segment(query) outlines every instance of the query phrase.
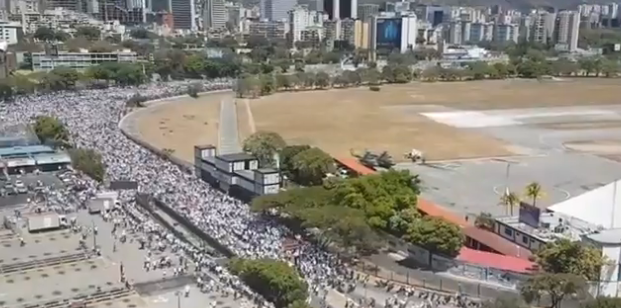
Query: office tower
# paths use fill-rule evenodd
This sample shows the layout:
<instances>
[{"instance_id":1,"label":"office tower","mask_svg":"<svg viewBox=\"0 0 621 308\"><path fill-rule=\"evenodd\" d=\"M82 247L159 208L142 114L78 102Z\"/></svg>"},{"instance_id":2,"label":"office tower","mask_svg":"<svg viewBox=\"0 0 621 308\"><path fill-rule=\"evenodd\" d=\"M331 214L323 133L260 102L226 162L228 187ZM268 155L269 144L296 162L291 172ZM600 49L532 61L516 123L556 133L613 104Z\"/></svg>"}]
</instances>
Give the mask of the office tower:
<instances>
[{"instance_id":1,"label":"office tower","mask_svg":"<svg viewBox=\"0 0 621 308\"><path fill-rule=\"evenodd\" d=\"M171 0L150 0L151 5L150 10L153 12L160 12L164 11L170 13L172 12L171 5Z\"/></svg>"},{"instance_id":2,"label":"office tower","mask_svg":"<svg viewBox=\"0 0 621 308\"><path fill-rule=\"evenodd\" d=\"M227 10L225 6L224 0L206 0L204 9L203 14L203 26L204 30L215 30L222 29L226 27L227 17Z\"/></svg>"},{"instance_id":3,"label":"office tower","mask_svg":"<svg viewBox=\"0 0 621 308\"><path fill-rule=\"evenodd\" d=\"M77 0L48 0L47 3L47 7L50 9L58 8L62 8L78 12L82 12L81 7L81 1ZM13 0L12 0L9 2L18 2Z\"/></svg>"},{"instance_id":4,"label":"office tower","mask_svg":"<svg viewBox=\"0 0 621 308\"><path fill-rule=\"evenodd\" d=\"M193 0L170 0L171 6L175 29L188 30L196 30L195 11L195 4Z\"/></svg>"},{"instance_id":5,"label":"office tower","mask_svg":"<svg viewBox=\"0 0 621 308\"><path fill-rule=\"evenodd\" d=\"M271 21L279 21L288 20L288 12L292 10L297 4L297 0L261 0L261 17L267 19Z\"/></svg>"},{"instance_id":6,"label":"office tower","mask_svg":"<svg viewBox=\"0 0 621 308\"><path fill-rule=\"evenodd\" d=\"M324 12L328 14L330 20L337 19L345 19L347 18L356 19L358 14L358 0L324 0Z\"/></svg>"}]
</instances>

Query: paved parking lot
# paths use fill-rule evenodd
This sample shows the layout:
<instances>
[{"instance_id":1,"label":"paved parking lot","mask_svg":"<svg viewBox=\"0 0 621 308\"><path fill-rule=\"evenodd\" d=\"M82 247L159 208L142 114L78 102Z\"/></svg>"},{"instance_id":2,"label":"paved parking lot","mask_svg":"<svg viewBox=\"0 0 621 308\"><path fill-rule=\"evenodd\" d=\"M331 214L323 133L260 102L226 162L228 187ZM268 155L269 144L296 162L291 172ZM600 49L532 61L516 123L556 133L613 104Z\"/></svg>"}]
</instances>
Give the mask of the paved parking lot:
<instances>
[{"instance_id":1,"label":"paved parking lot","mask_svg":"<svg viewBox=\"0 0 621 308\"><path fill-rule=\"evenodd\" d=\"M147 307L168 308L178 307L178 301L187 307L195 307L204 306L213 300L221 307L240 307L240 303L218 293L202 293L194 286L191 278L173 277L172 269L144 270L143 265L147 251L139 249L138 235L128 234L128 241L123 244L114 241L112 235L112 225L106 222L98 215L91 215L84 211L71 214L76 217L78 224L88 228L96 227L99 233L95 238L89 231L86 243L89 248L95 244L101 249L101 256L86 257L79 243L80 235L68 230L63 230L34 234L30 234L24 230L18 235L7 229L0 230L0 307L13 308L22 308L27 305L86 296L90 298L103 298L98 302L94 302L87 307L104 308L112 307L129 308ZM128 291L120 281L120 264L123 264L126 276L133 285L147 286ZM191 283L190 297L177 296L177 291L185 286ZM176 259L169 250L162 252L153 250L153 258L169 255L174 263ZM13 211L6 210L0 213L0 220L4 214L13 216ZM20 246L20 236L24 238L26 245ZM166 283L156 283L166 278Z\"/></svg>"},{"instance_id":2,"label":"paved parking lot","mask_svg":"<svg viewBox=\"0 0 621 308\"><path fill-rule=\"evenodd\" d=\"M19 175L20 176L11 175L9 179L0 181L0 189L5 187L8 183L15 187L15 181L22 181L26 187L36 184L40 180L44 185L49 187L60 188L64 186L64 183L57 177L55 173L42 173L37 175L33 174ZM32 196L31 192L24 194L20 194L0 196L0 208L7 207L12 207L28 203L27 199Z\"/></svg>"}]
</instances>

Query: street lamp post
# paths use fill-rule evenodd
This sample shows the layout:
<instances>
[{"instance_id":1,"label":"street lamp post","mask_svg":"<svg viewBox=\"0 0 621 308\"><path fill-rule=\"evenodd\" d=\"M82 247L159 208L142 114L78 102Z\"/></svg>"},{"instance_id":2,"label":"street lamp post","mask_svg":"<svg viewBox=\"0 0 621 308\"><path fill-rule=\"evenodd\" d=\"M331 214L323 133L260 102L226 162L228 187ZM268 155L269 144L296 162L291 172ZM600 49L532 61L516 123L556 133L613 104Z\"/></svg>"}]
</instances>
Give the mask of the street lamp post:
<instances>
[{"instance_id":1,"label":"street lamp post","mask_svg":"<svg viewBox=\"0 0 621 308\"><path fill-rule=\"evenodd\" d=\"M181 291L176 291L175 294L177 298L177 308L181 308Z\"/></svg>"},{"instance_id":2,"label":"street lamp post","mask_svg":"<svg viewBox=\"0 0 621 308\"><path fill-rule=\"evenodd\" d=\"M93 250L96 251L97 249L97 232L94 220L91 221L92 225L93 241Z\"/></svg>"}]
</instances>

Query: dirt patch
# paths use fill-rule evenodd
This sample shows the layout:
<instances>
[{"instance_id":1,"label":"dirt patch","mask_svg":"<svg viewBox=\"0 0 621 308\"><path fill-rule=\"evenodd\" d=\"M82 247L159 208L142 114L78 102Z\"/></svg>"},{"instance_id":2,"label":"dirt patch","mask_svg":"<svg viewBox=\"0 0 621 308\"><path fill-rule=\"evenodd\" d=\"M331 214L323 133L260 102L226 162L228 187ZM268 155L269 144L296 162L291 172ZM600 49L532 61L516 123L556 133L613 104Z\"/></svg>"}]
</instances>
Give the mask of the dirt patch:
<instances>
[{"instance_id":1,"label":"dirt patch","mask_svg":"<svg viewBox=\"0 0 621 308\"><path fill-rule=\"evenodd\" d=\"M193 149L195 145L210 144L217 145L218 139L217 135L219 120L220 100L226 97L230 97L230 94L219 94L197 98L184 98L170 104L164 104L153 107L138 119L137 127L143 138L159 148L174 149L174 155L189 162L193 162Z\"/></svg>"},{"instance_id":2,"label":"dirt patch","mask_svg":"<svg viewBox=\"0 0 621 308\"><path fill-rule=\"evenodd\" d=\"M400 101L402 94L398 88L384 87L381 92L372 92L367 89L336 90L301 93L283 93L251 101L252 111L258 130L274 131L279 132L289 143L310 144L319 147L337 157L345 157L350 155L351 150L360 151L367 149L373 151L387 151L398 161L403 161L403 154L414 148L424 151L429 159L436 160L441 159L464 158L510 155L514 153L506 149L505 145L498 140L469 131L461 130L438 123L416 113L410 112L401 112L397 109L383 107Z\"/></svg>"},{"instance_id":3,"label":"dirt patch","mask_svg":"<svg viewBox=\"0 0 621 308\"><path fill-rule=\"evenodd\" d=\"M612 154L621 153L621 141L613 140L596 140L594 141L581 141L565 143L564 146L571 150L583 152L603 154Z\"/></svg>"},{"instance_id":4,"label":"dirt patch","mask_svg":"<svg viewBox=\"0 0 621 308\"><path fill-rule=\"evenodd\" d=\"M398 160L413 147L424 151L431 160L439 160L524 154L499 140L467 130L463 130L440 124L420 115L421 110L435 109L440 110L477 110L617 104L621 86L616 80L594 79L571 79L558 82L546 82L518 80L444 83L415 83L404 85L386 85L378 92L372 92L365 88L278 94L250 101L251 109L257 130L267 130L279 132L289 143L306 143L318 146L335 156L349 156L351 149L358 150L388 151ZM217 132L220 100L224 94L185 100L172 104L158 106L156 110L143 116L139 121L139 132L158 147L174 149L176 155L189 161L193 161L193 146L197 144L217 144ZM242 140L251 133L250 117L243 103L238 103L237 107L240 133ZM579 124L570 129L591 124ZM607 122L598 125L613 125Z\"/></svg>"},{"instance_id":5,"label":"dirt patch","mask_svg":"<svg viewBox=\"0 0 621 308\"><path fill-rule=\"evenodd\" d=\"M449 83L419 83L395 86L401 94L392 94L403 98L398 100L406 103L427 104L435 104L447 106L459 109L479 109L533 108L540 107L600 105L613 104L618 104L618 94L621 89L621 85L614 79L592 78L583 78L579 79L566 79L556 82L529 80L507 80ZM405 98L409 96L409 103Z\"/></svg>"}]
</instances>

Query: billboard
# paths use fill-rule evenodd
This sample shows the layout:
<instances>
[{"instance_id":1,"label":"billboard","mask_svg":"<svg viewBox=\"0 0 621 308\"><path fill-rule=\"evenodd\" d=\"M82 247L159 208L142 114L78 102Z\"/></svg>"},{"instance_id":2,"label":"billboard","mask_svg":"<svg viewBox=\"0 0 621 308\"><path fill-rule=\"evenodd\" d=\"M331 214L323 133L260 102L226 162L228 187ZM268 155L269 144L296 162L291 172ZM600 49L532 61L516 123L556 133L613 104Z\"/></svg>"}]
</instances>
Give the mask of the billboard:
<instances>
[{"instance_id":1,"label":"billboard","mask_svg":"<svg viewBox=\"0 0 621 308\"><path fill-rule=\"evenodd\" d=\"M382 18L377 20L377 36L376 41L377 49L401 49L402 23L402 18L394 18L386 19Z\"/></svg>"},{"instance_id":2,"label":"billboard","mask_svg":"<svg viewBox=\"0 0 621 308\"><path fill-rule=\"evenodd\" d=\"M541 211L540 209L536 207L524 202L520 202L519 214L518 221L534 228L539 228L540 221Z\"/></svg>"}]
</instances>

